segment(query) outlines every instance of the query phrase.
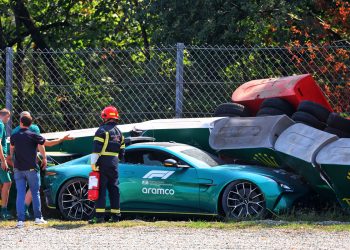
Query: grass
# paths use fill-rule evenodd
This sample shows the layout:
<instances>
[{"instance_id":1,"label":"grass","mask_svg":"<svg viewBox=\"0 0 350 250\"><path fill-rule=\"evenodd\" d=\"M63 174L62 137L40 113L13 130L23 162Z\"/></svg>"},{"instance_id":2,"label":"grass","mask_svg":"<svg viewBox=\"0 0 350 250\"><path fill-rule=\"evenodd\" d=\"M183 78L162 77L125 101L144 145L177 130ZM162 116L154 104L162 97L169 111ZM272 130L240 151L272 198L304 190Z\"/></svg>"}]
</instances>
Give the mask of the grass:
<instances>
[{"instance_id":1,"label":"grass","mask_svg":"<svg viewBox=\"0 0 350 250\"><path fill-rule=\"evenodd\" d=\"M155 220L149 217L143 218L143 220L134 220L132 219L124 220L118 223L105 223L94 225L90 225L85 221L64 221L56 219L49 219L48 224L43 226L54 228L61 230L67 230L77 228L106 227L120 228L139 227L180 228L207 229L238 230L236 229L277 229L300 230L311 230L334 231L350 231L350 215L345 213L339 208L334 207L321 212L310 209L298 209L282 215L273 215L273 219L264 220L226 221L214 221L212 218L206 221L197 219L195 220L175 220L167 221L159 219ZM16 221L0 221L0 228L13 227L16 225ZM34 226L34 222L27 222L27 225L31 225Z\"/></svg>"},{"instance_id":2,"label":"grass","mask_svg":"<svg viewBox=\"0 0 350 250\"><path fill-rule=\"evenodd\" d=\"M61 230L66 230L78 228L107 227L119 228L140 227L178 228L207 229L238 230L236 229L278 229L301 230L310 230L333 231L350 231L350 222L328 221L297 221L275 220L241 221L237 222L231 221L227 222L217 221L152 221L130 220L125 220L118 223L106 223L91 225L84 221L71 221L49 220L47 225L43 227L55 228ZM0 228L14 227L17 223L14 221L0 221ZM33 222L27 222L27 225L35 226Z\"/></svg>"}]
</instances>

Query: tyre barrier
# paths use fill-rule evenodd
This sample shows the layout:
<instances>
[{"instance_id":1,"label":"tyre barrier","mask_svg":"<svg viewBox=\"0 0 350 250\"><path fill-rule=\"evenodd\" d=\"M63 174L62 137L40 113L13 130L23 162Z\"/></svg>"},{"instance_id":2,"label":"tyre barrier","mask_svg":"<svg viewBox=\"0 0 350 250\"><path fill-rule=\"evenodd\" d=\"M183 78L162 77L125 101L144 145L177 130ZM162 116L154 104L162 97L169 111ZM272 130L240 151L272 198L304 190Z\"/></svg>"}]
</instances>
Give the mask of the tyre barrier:
<instances>
[{"instance_id":1,"label":"tyre barrier","mask_svg":"<svg viewBox=\"0 0 350 250\"><path fill-rule=\"evenodd\" d=\"M244 106L240 104L236 103L223 103L218 106L214 112L214 117L226 117L224 116L231 117L249 117L250 115L250 113L248 109Z\"/></svg>"},{"instance_id":2,"label":"tyre barrier","mask_svg":"<svg viewBox=\"0 0 350 250\"><path fill-rule=\"evenodd\" d=\"M262 116L269 116L282 115L286 114L285 112L277 108L267 107L263 107L265 108L260 109L256 115L257 117Z\"/></svg>"},{"instance_id":3,"label":"tyre barrier","mask_svg":"<svg viewBox=\"0 0 350 250\"><path fill-rule=\"evenodd\" d=\"M281 115L277 116L255 117L248 117L226 118L216 121L209 137L209 144L211 148L217 151L220 155L232 157L232 158L261 164L272 167L277 167L281 164L273 149L276 140L282 132L294 123L290 118L285 115Z\"/></svg>"},{"instance_id":4,"label":"tyre barrier","mask_svg":"<svg viewBox=\"0 0 350 250\"><path fill-rule=\"evenodd\" d=\"M350 133L350 120L347 119L343 117L336 113L331 113L328 118L327 121L328 128L329 127L334 128L342 131L348 133Z\"/></svg>"},{"instance_id":5,"label":"tyre barrier","mask_svg":"<svg viewBox=\"0 0 350 250\"><path fill-rule=\"evenodd\" d=\"M312 115L321 122L324 123L326 123L328 118L330 114L330 111L323 106L317 103L309 101L302 101L298 106L297 111L300 111L311 114Z\"/></svg>"},{"instance_id":6,"label":"tyre barrier","mask_svg":"<svg viewBox=\"0 0 350 250\"><path fill-rule=\"evenodd\" d=\"M315 192L317 192L321 200L328 203L337 202L346 210L350 212L350 120L346 119L335 113L331 113L328 109L317 103L310 101L301 101L297 107L297 111L293 113L294 109L288 102L280 98L268 98L262 102L258 111L256 117L233 117L245 115L245 108L236 104L231 105L223 104L217 113L223 112L230 113L231 117L226 118L216 121L209 137L209 145L221 155L230 158L242 160L248 163L256 163L271 167L282 167L301 175ZM286 116L291 114L291 119Z\"/></svg>"},{"instance_id":7,"label":"tyre barrier","mask_svg":"<svg viewBox=\"0 0 350 250\"><path fill-rule=\"evenodd\" d=\"M266 108L276 110L280 112L282 112L282 114L286 114L287 116L291 116L295 111L294 107L287 101L281 98L277 98L269 98L264 100L260 106L258 113ZM271 114L274 115L276 114Z\"/></svg>"},{"instance_id":8,"label":"tyre barrier","mask_svg":"<svg viewBox=\"0 0 350 250\"><path fill-rule=\"evenodd\" d=\"M291 118L296 122L305 124L317 129L322 130L326 127L326 124L317 119L315 116L309 113L302 111L298 111L294 113Z\"/></svg>"},{"instance_id":9,"label":"tyre barrier","mask_svg":"<svg viewBox=\"0 0 350 250\"><path fill-rule=\"evenodd\" d=\"M324 130L326 132L336 135L340 138L350 138L350 133L345 132L339 129L338 129L331 127L327 126Z\"/></svg>"}]
</instances>

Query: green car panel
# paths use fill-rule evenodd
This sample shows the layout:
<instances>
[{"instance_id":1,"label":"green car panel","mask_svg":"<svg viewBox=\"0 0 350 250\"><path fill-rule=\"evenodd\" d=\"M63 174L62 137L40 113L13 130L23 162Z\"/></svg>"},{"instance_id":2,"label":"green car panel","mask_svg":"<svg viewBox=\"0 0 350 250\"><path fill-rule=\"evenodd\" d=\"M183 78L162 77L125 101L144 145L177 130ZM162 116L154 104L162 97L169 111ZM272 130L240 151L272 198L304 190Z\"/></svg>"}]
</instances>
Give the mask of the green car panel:
<instances>
[{"instance_id":1,"label":"green car panel","mask_svg":"<svg viewBox=\"0 0 350 250\"><path fill-rule=\"evenodd\" d=\"M227 185L236 181L247 181L255 184L262 192L265 198L266 209L275 212L281 212L290 208L297 199L304 196L309 191L296 175L292 175L283 170L278 169L274 170L268 168L242 165L220 165L212 167L200 159L196 158L198 151L208 154L188 145L173 143L139 143L126 147L126 157L137 158L139 153L144 158L153 152L159 155L164 154L165 159L168 155L179 163L179 167L166 167L151 160L150 164L124 163L119 164L119 185L121 196L121 209L122 213L130 212L143 213L195 214L212 215L217 215L222 212L221 203L221 197ZM45 180L46 189L45 194L50 207L58 207L58 197L62 187L67 181L81 177L87 179L91 170L89 163L90 159L89 155L57 166L48 168ZM185 154L186 150L193 151L194 155ZM164 173L169 176L162 177Z\"/></svg>"},{"instance_id":2,"label":"green car panel","mask_svg":"<svg viewBox=\"0 0 350 250\"><path fill-rule=\"evenodd\" d=\"M206 117L204 118L189 118L167 119L162 119L152 120L136 124L135 125L134 130L142 132L141 135L146 136L154 137L158 141L162 142L167 141L174 141L178 143L184 143L199 148L208 152L215 153L215 151L210 147L208 137L209 139L210 132L216 122L224 118L225 117Z\"/></svg>"},{"instance_id":3,"label":"green car panel","mask_svg":"<svg viewBox=\"0 0 350 250\"><path fill-rule=\"evenodd\" d=\"M314 164L307 162L293 156L278 152L280 158L284 162L285 166L293 166L293 170L303 176L312 189L316 191L319 195L319 199L325 202L329 202L331 203L336 202L336 196L333 190L321 176L320 174L320 170L317 169Z\"/></svg>"},{"instance_id":4,"label":"green car panel","mask_svg":"<svg viewBox=\"0 0 350 250\"><path fill-rule=\"evenodd\" d=\"M350 214L350 154L350 138L341 138L329 144L322 149L317 156L316 161L320 166L328 178L336 194L338 200L343 209Z\"/></svg>"},{"instance_id":5,"label":"green car panel","mask_svg":"<svg viewBox=\"0 0 350 250\"><path fill-rule=\"evenodd\" d=\"M68 134L76 139L73 140L65 141L56 146L50 147L45 147L49 155L53 152L51 157L55 158L60 157L55 155L56 152L67 152L71 154L79 155L83 156L88 154L92 151L93 139L95 133L98 128L91 128L87 129L73 130L62 132L45 133L41 135L44 136L48 140L60 138ZM123 125L119 125L118 127L121 131L125 137L130 136L130 130L131 132L136 124L125 124Z\"/></svg>"},{"instance_id":6,"label":"green car panel","mask_svg":"<svg viewBox=\"0 0 350 250\"><path fill-rule=\"evenodd\" d=\"M334 135L301 123L296 123L285 130L278 138L275 144L275 149L284 166L287 166L295 172L304 177L306 181L318 194L321 201L329 203L333 203L337 202L335 193L329 182L325 177L323 172L316 162L316 158L320 150L329 144L336 141L338 137Z\"/></svg>"}]
</instances>

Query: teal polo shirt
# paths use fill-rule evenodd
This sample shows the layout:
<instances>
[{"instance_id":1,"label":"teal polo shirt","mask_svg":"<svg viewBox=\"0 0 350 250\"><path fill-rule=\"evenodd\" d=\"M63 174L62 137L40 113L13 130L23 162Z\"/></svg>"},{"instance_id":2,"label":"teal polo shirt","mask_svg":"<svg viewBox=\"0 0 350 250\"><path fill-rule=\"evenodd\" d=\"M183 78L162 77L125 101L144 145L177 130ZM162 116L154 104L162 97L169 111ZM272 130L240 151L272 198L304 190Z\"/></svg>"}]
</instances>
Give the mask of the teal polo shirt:
<instances>
[{"instance_id":1,"label":"teal polo shirt","mask_svg":"<svg viewBox=\"0 0 350 250\"><path fill-rule=\"evenodd\" d=\"M40 134L40 130L38 126L36 124L32 124L29 128L30 131L35 133L39 135ZM21 126L18 126L12 130L11 135L11 136L19 132L21 128L19 127Z\"/></svg>"},{"instance_id":2,"label":"teal polo shirt","mask_svg":"<svg viewBox=\"0 0 350 250\"><path fill-rule=\"evenodd\" d=\"M5 125L0 119L0 135L1 143L3 151L4 156L6 157L7 155L7 151L6 134L6 130Z\"/></svg>"}]
</instances>

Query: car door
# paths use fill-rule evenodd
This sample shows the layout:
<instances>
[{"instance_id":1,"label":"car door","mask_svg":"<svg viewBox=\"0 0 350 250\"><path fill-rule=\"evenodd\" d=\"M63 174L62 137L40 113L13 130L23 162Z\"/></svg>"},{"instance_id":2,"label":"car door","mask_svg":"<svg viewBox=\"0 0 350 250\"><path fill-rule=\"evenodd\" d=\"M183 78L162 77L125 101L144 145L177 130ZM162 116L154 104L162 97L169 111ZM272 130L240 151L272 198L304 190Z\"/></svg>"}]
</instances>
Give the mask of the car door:
<instances>
[{"instance_id":1,"label":"car door","mask_svg":"<svg viewBox=\"0 0 350 250\"><path fill-rule=\"evenodd\" d=\"M199 187L196 169L187 165L174 156L166 152L155 149L135 149L127 151L126 158L126 163L120 173L121 175L121 194L122 210L129 211L164 213L168 212L173 213L197 213L199 204ZM166 159L174 159L187 167L165 167L163 164Z\"/></svg>"}]
</instances>

